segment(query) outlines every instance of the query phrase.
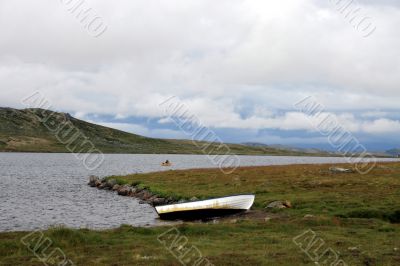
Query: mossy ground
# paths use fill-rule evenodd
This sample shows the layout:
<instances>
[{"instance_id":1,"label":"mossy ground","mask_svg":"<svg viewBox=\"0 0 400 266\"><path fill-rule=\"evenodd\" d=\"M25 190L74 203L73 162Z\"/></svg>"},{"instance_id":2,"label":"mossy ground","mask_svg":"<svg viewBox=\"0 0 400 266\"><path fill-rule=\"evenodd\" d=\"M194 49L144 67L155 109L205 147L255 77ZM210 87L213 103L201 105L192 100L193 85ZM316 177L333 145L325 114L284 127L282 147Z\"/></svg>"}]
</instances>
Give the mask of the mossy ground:
<instances>
[{"instance_id":1,"label":"mossy ground","mask_svg":"<svg viewBox=\"0 0 400 266\"><path fill-rule=\"evenodd\" d=\"M176 225L181 235L187 237L189 246L195 246L201 251L202 255L215 265L316 265L293 241L292 239L311 228L324 242L323 248L332 248L347 265L400 265L400 225L396 215L400 208L400 163L387 163L379 165L367 175L353 174L333 174L328 171L330 165L305 165L254 167L240 168L228 176L216 169L174 171L132 175L117 178L129 183L140 181L141 185L161 194L185 198L196 196L201 198L241 193L256 193L254 209L272 219L260 220L233 218L207 223L188 223ZM182 265L157 239L159 235L171 227L143 228L136 228L129 226L122 226L118 229L99 231L53 228L43 232L53 241L52 247L60 247L76 265ZM0 265L43 265L20 241L27 233L23 232L0 233ZM290 200L294 208L278 210L273 213L268 212L263 208L272 200ZM313 216L304 218L308 214Z\"/></svg>"}]
</instances>

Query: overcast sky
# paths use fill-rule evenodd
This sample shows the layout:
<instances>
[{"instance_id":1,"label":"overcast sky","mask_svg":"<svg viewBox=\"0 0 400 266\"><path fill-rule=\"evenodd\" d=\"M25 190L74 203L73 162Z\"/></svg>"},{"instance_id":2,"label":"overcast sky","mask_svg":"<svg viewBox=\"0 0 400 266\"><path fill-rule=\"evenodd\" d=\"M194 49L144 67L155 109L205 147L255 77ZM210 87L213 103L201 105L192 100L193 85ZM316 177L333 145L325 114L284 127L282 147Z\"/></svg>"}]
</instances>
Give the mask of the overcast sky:
<instances>
[{"instance_id":1,"label":"overcast sky","mask_svg":"<svg viewBox=\"0 0 400 266\"><path fill-rule=\"evenodd\" d=\"M314 97L364 144L372 149L383 149L399 146L400 120L400 33L400 1L379 1L367 0L355 2L345 12L340 10L351 0L283 0L279 1L253 0L170 0L166 1L144 0L85 0L84 5L91 8L98 18L100 36L94 36L69 8L68 4L80 0L1 0L0 8L0 106L24 108L20 100L39 90L52 104L54 110L64 111L87 120L147 136L171 138L189 138L171 123L166 122L160 103L173 95L187 105L191 113L197 116L204 125L214 130L224 141L235 142L253 141L274 144L284 144L306 146L324 146L328 142L318 132L306 116L294 108L295 103L308 96ZM356 12L346 16L350 9Z\"/></svg>"}]
</instances>

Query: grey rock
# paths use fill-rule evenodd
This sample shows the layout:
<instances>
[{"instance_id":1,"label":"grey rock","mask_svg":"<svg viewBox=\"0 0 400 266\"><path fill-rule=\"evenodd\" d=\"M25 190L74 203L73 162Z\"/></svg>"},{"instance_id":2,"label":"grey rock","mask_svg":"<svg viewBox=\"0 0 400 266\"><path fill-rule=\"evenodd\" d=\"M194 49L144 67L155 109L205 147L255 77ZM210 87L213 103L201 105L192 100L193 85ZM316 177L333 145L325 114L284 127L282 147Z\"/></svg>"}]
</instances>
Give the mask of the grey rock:
<instances>
[{"instance_id":1,"label":"grey rock","mask_svg":"<svg viewBox=\"0 0 400 266\"><path fill-rule=\"evenodd\" d=\"M99 189L103 189L107 187L107 183L106 182L102 182L98 187Z\"/></svg>"},{"instance_id":2,"label":"grey rock","mask_svg":"<svg viewBox=\"0 0 400 266\"><path fill-rule=\"evenodd\" d=\"M97 180L98 180L100 179L96 176L92 175L89 177L89 182L88 184L93 187L96 186L95 184Z\"/></svg>"},{"instance_id":3,"label":"grey rock","mask_svg":"<svg viewBox=\"0 0 400 266\"><path fill-rule=\"evenodd\" d=\"M152 197L152 195L148 190L144 189L142 190L138 193L136 193L136 197L141 198L139 199L147 200Z\"/></svg>"},{"instance_id":4,"label":"grey rock","mask_svg":"<svg viewBox=\"0 0 400 266\"><path fill-rule=\"evenodd\" d=\"M158 197L156 195L152 195L151 197L147 199L147 201L152 202Z\"/></svg>"},{"instance_id":5,"label":"grey rock","mask_svg":"<svg viewBox=\"0 0 400 266\"><path fill-rule=\"evenodd\" d=\"M135 193L134 188L130 187L128 194L129 197L137 197L137 194Z\"/></svg>"},{"instance_id":6,"label":"grey rock","mask_svg":"<svg viewBox=\"0 0 400 266\"><path fill-rule=\"evenodd\" d=\"M141 192L136 192L134 196L141 199L144 193L143 191L139 191Z\"/></svg>"},{"instance_id":7,"label":"grey rock","mask_svg":"<svg viewBox=\"0 0 400 266\"><path fill-rule=\"evenodd\" d=\"M149 200L153 195L148 191L146 189L143 193L142 198L144 200Z\"/></svg>"},{"instance_id":8,"label":"grey rock","mask_svg":"<svg viewBox=\"0 0 400 266\"><path fill-rule=\"evenodd\" d=\"M90 177L89 175L89 180L95 182L97 180L99 180L99 177L95 176L96 175L91 175Z\"/></svg>"},{"instance_id":9,"label":"grey rock","mask_svg":"<svg viewBox=\"0 0 400 266\"><path fill-rule=\"evenodd\" d=\"M125 196L127 196L128 195L130 191L130 187L125 185L125 186L120 187L118 190L118 195Z\"/></svg>"},{"instance_id":10,"label":"grey rock","mask_svg":"<svg viewBox=\"0 0 400 266\"><path fill-rule=\"evenodd\" d=\"M354 170L352 169L337 167L330 167L329 170L330 172L335 173L354 173Z\"/></svg>"},{"instance_id":11,"label":"grey rock","mask_svg":"<svg viewBox=\"0 0 400 266\"><path fill-rule=\"evenodd\" d=\"M266 207L267 208L276 209L291 208L292 206L290 202L288 201L272 201L274 202L270 202Z\"/></svg>"},{"instance_id":12,"label":"grey rock","mask_svg":"<svg viewBox=\"0 0 400 266\"><path fill-rule=\"evenodd\" d=\"M162 205L166 203L166 199L164 198L156 198L152 200L153 206L155 206Z\"/></svg>"}]
</instances>

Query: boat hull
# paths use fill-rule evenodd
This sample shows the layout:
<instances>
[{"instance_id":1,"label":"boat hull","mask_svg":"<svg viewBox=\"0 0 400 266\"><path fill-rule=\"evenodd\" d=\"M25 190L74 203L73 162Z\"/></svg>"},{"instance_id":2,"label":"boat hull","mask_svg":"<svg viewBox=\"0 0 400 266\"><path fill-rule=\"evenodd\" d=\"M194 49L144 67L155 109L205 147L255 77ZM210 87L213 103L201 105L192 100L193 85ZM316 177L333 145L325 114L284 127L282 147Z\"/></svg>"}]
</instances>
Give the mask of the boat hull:
<instances>
[{"instance_id":1,"label":"boat hull","mask_svg":"<svg viewBox=\"0 0 400 266\"><path fill-rule=\"evenodd\" d=\"M251 207L254 202L254 195L234 195L236 196L231 196L206 200L200 201L189 202L155 207L157 212L161 219L168 220L192 220L207 219L215 217L220 217L234 214L246 211Z\"/></svg>"},{"instance_id":2,"label":"boat hull","mask_svg":"<svg viewBox=\"0 0 400 266\"><path fill-rule=\"evenodd\" d=\"M159 214L160 219L165 220L188 220L186 221L195 220L201 220L213 218L218 217L222 217L236 214L241 213L246 211L247 210L237 209L202 209L200 210L194 210L186 211L174 212Z\"/></svg>"}]
</instances>

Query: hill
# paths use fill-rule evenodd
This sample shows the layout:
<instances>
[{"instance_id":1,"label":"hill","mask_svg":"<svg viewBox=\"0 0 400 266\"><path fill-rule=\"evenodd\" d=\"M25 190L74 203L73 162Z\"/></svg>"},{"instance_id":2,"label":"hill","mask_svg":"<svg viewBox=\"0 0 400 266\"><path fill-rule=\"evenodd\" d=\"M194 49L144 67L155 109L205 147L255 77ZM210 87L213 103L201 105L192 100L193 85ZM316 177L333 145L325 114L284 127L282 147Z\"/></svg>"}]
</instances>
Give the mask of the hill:
<instances>
[{"instance_id":1,"label":"hill","mask_svg":"<svg viewBox=\"0 0 400 266\"><path fill-rule=\"evenodd\" d=\"M387 149L386 154L390 154L388 155L395 157L400 157L400 149L398 148L393 148L395 149L388 150Z\"/></svg>"},{"instance_id":2,"label":"hill","mask_svg":"<svg viewBox=\"0 0 400 266\"><path fill-rule=\"evenodd\" d=\"M37 109L24 109L0 108L0 151L17 152L71 152L71 147L79 148L89 143L93 143L94 147L104 153L151 154L204 154L200 147L205 145L209 145L207 151L215 150L210 154L218 154L217 144L212 144L204 142L193 142L190 140L175 140L150 138L98 125L77 119L66 113L54 112L49 110ZM308 153L297 151L290 151L269 147L253 146L237 144L227 144L232 154L245 155L311 155ZM79 136L71 142L74 136ZM76 153L76 148L72 150Z\"/></svg>"},{"instance_id":3,"label":"hill","mask_svg":"<svg viewBox=\"0 0 400 266\"><path fill-rule=\"evenodd\" d=\"M258 147L271 148L279 150L282 150L290 152L301 152L309 154L329 154L327 153L329 152L318 149L310 148L302 148L285 145L276 144L270 145L265 144L261 143L251 142L245 142L247 143L243 143L243 145L254 147ZM333 153L330 154L333 155Z\"/></svg>"}]
</instances>

